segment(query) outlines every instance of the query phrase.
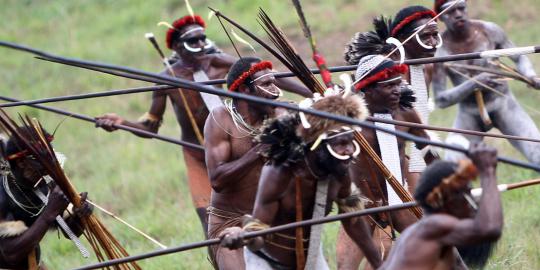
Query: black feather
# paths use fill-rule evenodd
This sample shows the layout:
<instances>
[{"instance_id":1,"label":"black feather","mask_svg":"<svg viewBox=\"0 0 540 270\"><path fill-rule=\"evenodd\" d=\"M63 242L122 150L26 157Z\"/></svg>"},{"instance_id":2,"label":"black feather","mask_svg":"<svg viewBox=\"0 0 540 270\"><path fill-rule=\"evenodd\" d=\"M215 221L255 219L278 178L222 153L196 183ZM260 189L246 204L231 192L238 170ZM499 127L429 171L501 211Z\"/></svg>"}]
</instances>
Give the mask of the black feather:
<instances>
[{"instance_id":1,"label":"black feather","mask_svg":"<svg viewBox=\"0 0 540 270\"><path fill-rule=\"evenodd\" d=\"M303 159L306 147L306 145L300 137L296 134L296 130L300 123L299 115L295 113L284 116L267 120L264 124L260 135L256 137L257 141L265 146L259 154L268 159L269 164L288 166L297 162Z\"/></svg>"},{"instance_id":2,"label":"black feather","mask_svg":"<svg viewBox=\"0 0 540 270\"><path fill-rule=\"evenodd\" d=\"M415 103L416 99L414 92L408 84L403 84L401 88L400 96L400 100L399 103L402 108L411 109L413 108L413 104Z\"/></svg>"},{"instance_id":3,"label":"black feather","mask_svg":"<svg viewBox=\"0 0 540 270\"><path fill-rule=\"evenodd\" d=\"M388 19L383 16L374 19L373 22L374 30L367 32L360 32L356 33L349 43L346 46L344 56L346 62L351 65L357 65L360 59L366 55L383 54L388 54L393 50L395 46L390 44L386 44L386 40L390 37L390 29L391 19Z\"/></svg>"}]
</instances>

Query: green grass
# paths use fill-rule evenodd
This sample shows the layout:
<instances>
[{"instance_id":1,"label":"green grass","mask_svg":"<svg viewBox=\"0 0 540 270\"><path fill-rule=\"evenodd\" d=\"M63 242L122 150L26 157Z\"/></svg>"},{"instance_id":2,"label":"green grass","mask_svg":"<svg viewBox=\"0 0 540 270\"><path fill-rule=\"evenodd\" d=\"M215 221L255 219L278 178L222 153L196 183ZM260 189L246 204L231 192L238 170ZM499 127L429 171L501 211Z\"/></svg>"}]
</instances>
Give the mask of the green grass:
<instances>
[{"instance_id":1,"label":"green grass","mask_svg":"<svg viewBox=\"0 0 540 270\"><path fill-rule=\"evenodd\" d=\"M67 173L80 191L89 191L90 198L169 246L173 246L202 240L203 236L188 194L183 161L179 147L153 140L143 140L124 132L109 134L79 120L68 119L56 134L55 147L68 156ZM62 55L102 61L155 71L162 68L153 49L143 37L146 32L154 32L159 40L163 40L165 28L155 26L158 21L170 21L186 12L182 1L162 0L145 1L107 0L51 1L3 0L0 15L3 20L0 29L0 40L14 41ZM26 54L0 48L0 94L17 98L28 99L139 86L143 83L39 61ZM392 14L405 4L420 3L430 6L433 1L325 0L304 1L305 11L320 48L333 66L343 64L342 55L343 46L356 31L368 30L371 18L381 13ZM540 191L537 187L504 193L505 227L503 238L487 269L540 269L540 255L536 247L540 237L536 232L540 222L540 209L536 202ZM208 5L218 9L263 37L263 32L256 22L256 13L259 6L263 7L291 38L301 54L309 59L309 48L297 24L297 18L288 1L215 0L211 1L193 1L194 9L206 17ZM540 24L534 23L540 10L537 0L478 0L471 3L471 15L500 23L517 45L531 45L540 42ZM75 112L95 116L108 112L115 112L133 120L146 111L149 105L149 94L134 95L58 103L52 105ZM69 241L57 239L57 235L51 232L43 242L43 257L50 269L66 269L94 262L95 258L84 260ZM209 269L204 248L143 261L141 265L146 269ZM153 244L112 219L96 211L118 239L132 255L156 249ZM64 118L53 114L28 108L20 107L8 109L11 114L26 113L39 118L50 131ZM502 165L498 168L500 182L513 182L538 177L535 173ZM515 94L521 102L534 109L540 101L539 93L513 82ZM208 35L229 53L234 53L215 18L209 24ZM326 226L325 251L331 265L335 265L334 250L337 224ZM452 109L434 112L432 124L449 126L456 111ZM178 127L169 109L161 133L178 138ZM501 153L513 157L522 158L507 142L499 140L487 140L499 148ZM540 72L540 57L531 58ZM254 43L259 55L270 56ZM242 55L251 55L250 49L242 47ZM537 121L540 115L527 109Z\"/></svg>"}]
</instances>

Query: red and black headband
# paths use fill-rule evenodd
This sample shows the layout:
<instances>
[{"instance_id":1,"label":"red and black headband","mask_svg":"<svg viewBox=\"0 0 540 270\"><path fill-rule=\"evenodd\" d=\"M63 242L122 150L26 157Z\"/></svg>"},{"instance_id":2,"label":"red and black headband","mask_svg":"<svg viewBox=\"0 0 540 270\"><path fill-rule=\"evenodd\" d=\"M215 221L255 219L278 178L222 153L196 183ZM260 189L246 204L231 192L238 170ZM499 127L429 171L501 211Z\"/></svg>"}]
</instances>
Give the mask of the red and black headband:
<instances>
[{"instance_id":1,"label":"red and black headband","mask_svg":"<svg viewBox=\"0 0 540 270\"><path fill-rule=\"evenodd\" d=\"M405 64L398 64L400 65L395 65L389 68L385 68L371 76L368 77L362 80L355 85L355 90L358 92L362 90L364 88L374 83L383 81L388 80L399 75L404 74L408 72L408 66Z\"/></svg>"},{"instance_id":2,"label":"red and black headband","mask_svg":"<svg viewBox=\"0 0 540 270\"><path fill-rule=\"evenodd\" d=\"M433 18L437 16L437 14L432 10L427 9L422 11L416 12L410 15L405 18L391 30L391 36L395 37L401 30L411 23L419 19L429 17Z\"/></svg>"},{"instance_id":3,"label":"red and black headband","mask_svg":"<svg viewBox=\"0 0 540 270\"><path fill-rule=\"evenodd\" d=\"M179 31L184 27L188 25L191 25L196 24L202 27L202 28L206 28L206 24L204 20L198 15L194 15L194 16L187 15L173 22L172 27L173 25L173 28L169 28L166 34L166 44L169 49L172 49L172 44L176 36L180 35Z\"/></svg>"},{"instance_id":4,"label":"red and black headband","mask_svg":"<svg viewBox=\"0 0 540 270\"><path fill-rule=\"evenodd\" d=\"M245 72L234 81L229 88L230 91L235 91L249 78L254 74L260 71L267 69L272 69L273 67L272 63L269 61L262 61L258 63L253 65L249 70Z\"/></svg>"}]
</instances>

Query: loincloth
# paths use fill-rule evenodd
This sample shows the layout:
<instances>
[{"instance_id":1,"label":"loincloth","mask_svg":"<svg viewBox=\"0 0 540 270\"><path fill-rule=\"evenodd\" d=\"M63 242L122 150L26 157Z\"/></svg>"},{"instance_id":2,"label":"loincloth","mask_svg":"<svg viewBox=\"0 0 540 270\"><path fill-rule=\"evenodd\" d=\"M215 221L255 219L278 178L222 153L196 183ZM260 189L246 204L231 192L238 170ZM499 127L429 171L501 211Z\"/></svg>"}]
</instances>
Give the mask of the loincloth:
<instances>
[{"instance_id":1,"label":"loincloth","mask_svg":"<svg viewBox=\"0 0 540 270\"><path fill-rule=\"evenodd\" d=\"M187 173L188 183L190 191L193 204L197 208L204 208L208 207L210 203L211 189L210 181L208 175L206 166L204 162L198 160L193 156L189 150L183 149L183 154L185 162Z\"/></svg>"},{"instance_id":2,"label":"loincloth","mask_svg":"<svg viewBox=\"0 0 540 270\"><path fill-rule=\"evenodd\" d=\"M208 233L208 239L213 239L218 238L221 232L227 228L236 226L241 227L242 225L242 218L245 213L233 212L224 210L209 206L207 210L209 226ZM209 259L211 263L215 269L219 269L216 259L216 255L222 247L219 245L213 245L209 247Z\"/></svg>"}]
</instances>

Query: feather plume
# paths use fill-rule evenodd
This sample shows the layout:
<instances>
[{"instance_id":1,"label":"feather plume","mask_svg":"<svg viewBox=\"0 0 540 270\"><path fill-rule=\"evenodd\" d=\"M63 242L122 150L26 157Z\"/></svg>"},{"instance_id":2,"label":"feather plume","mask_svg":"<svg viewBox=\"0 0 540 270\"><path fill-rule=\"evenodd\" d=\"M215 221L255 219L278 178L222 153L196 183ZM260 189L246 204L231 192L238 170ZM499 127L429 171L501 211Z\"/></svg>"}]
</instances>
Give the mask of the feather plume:
<instances>
[{"instance_id":1,"label":"feather plume","mask_svg":"<svg viewBox=\"0 0 540 270\"><path fill-rule=\"evenodd\" d=\"M391 20L381 16L374 19L373 22L374 30L367 32L360 32L356 33L346 46L344 54L344 57L347 63L351 65L357 65L361 58L367 55L384 55L390 53L395 46L385 42L390 36L390 30Z\"/></svg>"},{"instance_id":2,"label":"feather plume","mask_svg":"<svg viewBox=\"0 0 540 270\"><path fill-rule=\"evenodd\" d=\"M284 63L302 82L309 89L314 92L319 93L322 95L326 89L316 78L291 44L285 35L271 20L264 10L260 9L259 14L259 22L271 40L282 54Z\"/></svg>"},{"instance_id":3,"label":"feather plume","mask_svg":"<svg viewBox=\"0 0 540 270\"><path fill-rule=\"evenodd\" d=\"M255 52L256 52L255 48L247 41L241 37L231 28L231 32L234 38L239 42L244 44L248 46Z\"/></svg>"},{"instance_id":4,"label":"feather plume","mask_svg":"<svg viewBox=\"0 0 540 270\"><path fill-rule=\"evenodd\" d=\"M265 121L262 128L262 133L255 139L260 143L266 146L260 154L267 159L272 164L279 166L289 166L303 159L306 147L306 146L302 139L297 135L296 130L300 123L299 117L297 113L292 113L284 116L275 118Z\"/></svg>"},{"instance_id":5,"label":"feather plume","mask_svg":"<svg viewBox=\"0 0 540 270\"><path fill-rule=\"evenodd\" d=\"M193 10L190 4L189 0L185 0L186 10L187 8L188 14L192 17L196 16L195 15Z\"/></svg>"},{"instance_id":6,"label":"feather plume","mask_svg":"<svg viewBox=\"0 0 540 270\"><path fill-rule=\"evenodd\" d=\"M164 26L170 29L177 30L177 29L167 22L163 21L160 22L159 23L158 21L157 26Z\"/></svg>"},{"instance_id":7,"label":"feather plume","mask_svg":"<svg viewBox=\"0 0 540 270\"><path fill-rule=\"evenodd\" d=\"M45 171L55 182L72 204L79 208L82 205L81 198L69 179L65 174L49 140L47 140L42 126L38 121L27 116L19 116L22 126L20 126L13 120L4 111L0 109L0 129L11 137L15 138L19 148L27 150L41 164ZM81 218L81 224L84 229L83 233L92 247L99 261L103 261L109 259L116 259L129 256L127 252L95 215L91 215ZM142 269L134 262L122 264L111 267L116 270Z\"/></svg>"},{"instance_id":8,"label":"feather plume","mask_svg":"<svg viewBox=\"0 0 540 270\"><path fill-rule=\"evenodd\" d=\"M411 109L413 108L413 104L416 102L416 98L414 94L414 92L408 84L404 84L401 88L399 104L402 108Z\"/></svg>"}]
</instances>

